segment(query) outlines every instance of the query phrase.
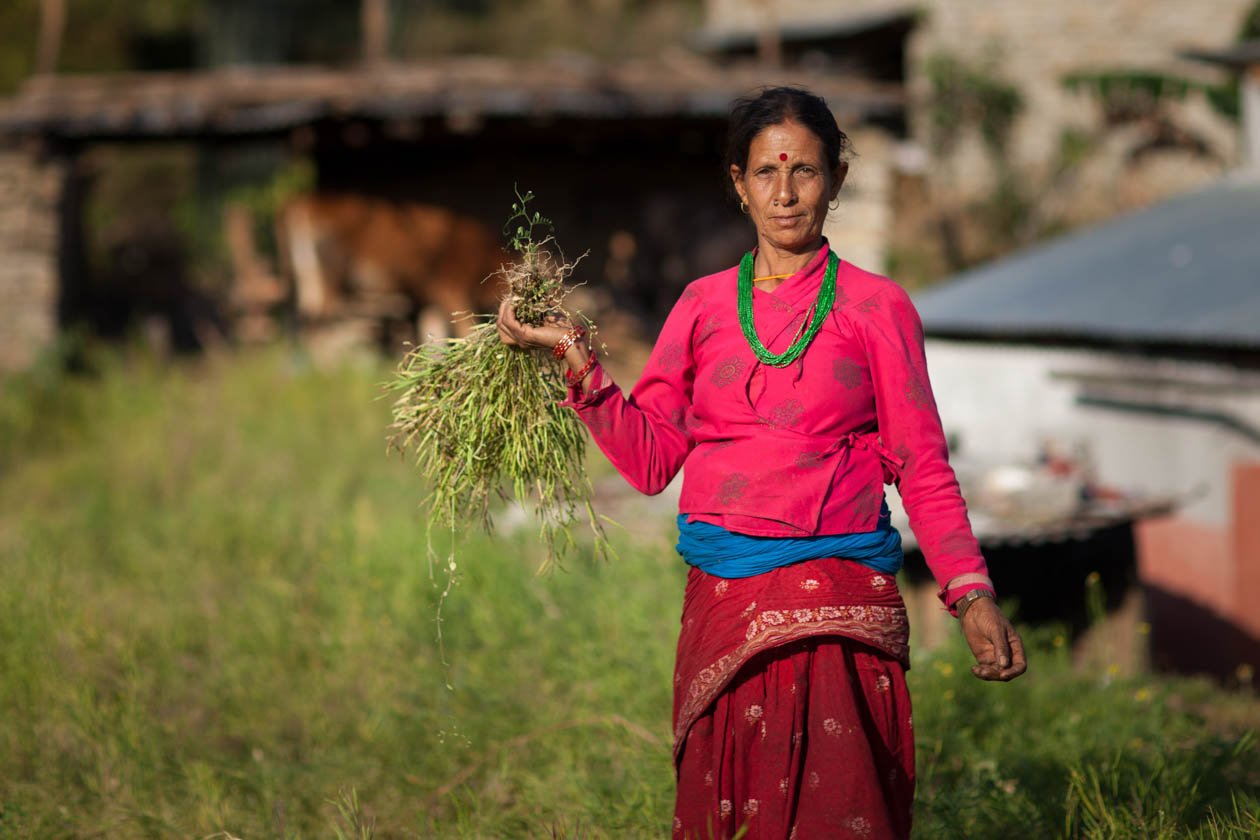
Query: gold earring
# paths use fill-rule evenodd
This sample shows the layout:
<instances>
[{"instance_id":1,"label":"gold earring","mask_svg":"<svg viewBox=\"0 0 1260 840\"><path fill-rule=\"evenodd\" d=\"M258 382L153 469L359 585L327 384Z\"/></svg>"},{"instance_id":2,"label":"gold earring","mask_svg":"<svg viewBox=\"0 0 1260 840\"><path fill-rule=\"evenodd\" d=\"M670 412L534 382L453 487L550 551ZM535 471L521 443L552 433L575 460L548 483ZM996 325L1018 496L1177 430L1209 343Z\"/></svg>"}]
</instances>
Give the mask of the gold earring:
<instances>
[{"instance_id":1,"label":"gold earring","mask_svg":"<svg viewBox=\"0 0 1260 840\"><path fill-rule=\"evenodd\" d=\"M749 208L745 200L741 200L740 205L740 209L743 214L749 214Z\"/></svg>"}]
</instances>

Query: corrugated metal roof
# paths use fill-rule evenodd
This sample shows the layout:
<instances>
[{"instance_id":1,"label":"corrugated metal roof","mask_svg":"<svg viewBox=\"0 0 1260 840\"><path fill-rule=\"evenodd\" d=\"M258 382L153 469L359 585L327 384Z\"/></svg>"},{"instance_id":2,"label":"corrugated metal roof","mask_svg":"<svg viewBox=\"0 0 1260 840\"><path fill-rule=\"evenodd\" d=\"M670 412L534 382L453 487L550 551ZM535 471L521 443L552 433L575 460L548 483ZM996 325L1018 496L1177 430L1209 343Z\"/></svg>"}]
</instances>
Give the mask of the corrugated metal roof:
<instances>
[{"instance_id":1,"label":"corrugated metal roof","mask_svg":"<svg viewBox=\"0 0 1260 840\"><path fill-rule=\"evenodd\" d=\"M1072 339L1108 343L1192 345L1260 349L1260 179L1235 177L1202 191L1172 199L1151 208L968 271L916 295L915 301L929 335L1010 339Z\"/></svg>"},{"instance_id":2,"label":"corrugated metal roof","mask_svg":"<svg viewBox=\"0 0 1260 840\"><path fill-rule=\"evenodd\" d=\"M616 119L665 117L724 118L734 97L768 84L802 84L825 98L838 117L851 121L902 113L905 104L902 86L797 70L772 70L755 66L720 67L696 56L679 54L662 58L611 64L583 58L525 61L471 56L369 69L334 69L311 67L232 68L196 73L164 73L42 77L30 80L16 97L0 101L0 135L37 133L71 138L148 137L279 132L320 119L381 119L448 115L487 117Z\"/></svg>"}]
</instances>

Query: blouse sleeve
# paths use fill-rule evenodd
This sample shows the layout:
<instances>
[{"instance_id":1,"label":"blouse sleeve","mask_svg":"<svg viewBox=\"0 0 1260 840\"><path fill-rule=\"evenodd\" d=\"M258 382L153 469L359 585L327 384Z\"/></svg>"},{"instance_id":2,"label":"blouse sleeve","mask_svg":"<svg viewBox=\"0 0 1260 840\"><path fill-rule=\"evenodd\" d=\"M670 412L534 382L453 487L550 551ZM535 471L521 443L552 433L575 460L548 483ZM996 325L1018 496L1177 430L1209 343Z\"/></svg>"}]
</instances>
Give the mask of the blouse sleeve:
<instances>
[{"instance_id":1,"label":"blouse sleeve","mask_svg":"<svg viewBox=\"0 0 1260 840\"><path fill-rule=\"evenodd\" d=\"M687 419L691 404L694 366L691 340L696 314L694 305L687 295L671 311L641 375L628 398L598 364L586 392L571 387L568 399L561 404L574 408L587 426L594 440L620 474L636 489L647 495L659 494L677 474L694 443L687 431Z\"/></svg>"},{"instance_id":2,"label":"blouse sleeve","mask_svg":"<svg viewBox=\"0 0 1260 840\"><path fill-rule=\"evenodd\" d=\"M965 504L954 473L948 461L948 449L928 377L921 320L904 290L892 284L870 301L866 317L855 319L867 353L874 391L879 434L884 445L904 461L895 482L924 557L940 587L939 596L948 606L973 588L990 588L986 565L970 525Z\"/></svg>"}]
</instances>

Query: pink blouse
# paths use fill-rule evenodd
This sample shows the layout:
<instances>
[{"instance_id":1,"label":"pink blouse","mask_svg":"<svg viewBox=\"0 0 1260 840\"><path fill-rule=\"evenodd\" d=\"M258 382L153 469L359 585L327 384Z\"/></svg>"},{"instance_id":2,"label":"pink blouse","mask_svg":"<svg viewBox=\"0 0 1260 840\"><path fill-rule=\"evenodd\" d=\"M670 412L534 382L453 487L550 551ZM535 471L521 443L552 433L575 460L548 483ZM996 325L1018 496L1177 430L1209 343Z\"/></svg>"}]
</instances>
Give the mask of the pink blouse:
<instances>
[{"instance_id":1,"label":"pink blouse","mask_svg":"<svg viewBox=\"0 0 1260 840\"><path fill-rule=\"evenodd\" d=\"M684 472L679 512L750 536L797 536L862 532L875 529L886 482L898 487L913 530L947 604L987 581L987 572L952 469L927 374L920 320L906 293L894 282L841 261L833 310L810 346L793 364L780 368L759 363L743 335L737 313L737 267L699 279L688 285L668 317L638 383L627 398L597 364L586 393L573 388L564 404L575 409L610 462L635 488L648 495L661 492L681 468ZM829 249L826 245L810 263L771 292L754 289L753 308L756 332L770 351L781 354L805 327L823 278Z\"/></svg>"}]
</instances>

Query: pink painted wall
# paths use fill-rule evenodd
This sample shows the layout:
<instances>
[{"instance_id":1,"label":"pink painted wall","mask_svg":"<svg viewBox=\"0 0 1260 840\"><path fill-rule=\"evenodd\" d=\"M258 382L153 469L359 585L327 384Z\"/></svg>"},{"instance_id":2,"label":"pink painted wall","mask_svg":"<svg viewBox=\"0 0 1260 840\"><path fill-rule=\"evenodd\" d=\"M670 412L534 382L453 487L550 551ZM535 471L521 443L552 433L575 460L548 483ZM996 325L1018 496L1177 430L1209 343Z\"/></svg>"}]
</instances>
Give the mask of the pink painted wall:
<instances>
[{"instance_id":1,"label":"pink painted wall","mask_svg":"<svg viewBox=\"0 0 1260 840\"><path fill-rule=\"evenodd\" d=\"M1232 590L1232 614L1239 625L1251 635L1260 640L1260 462L1237 465L1233 471L1232 549L1235 581Z\"/></svg>"},{"instance_id":2,"label":"pink painted wall","mask_svg":"<svg viewBox=\"0 0 1260 840\"><path fill-rule=\"evenodd\" d=\"M1152 627L1152 659L1157 665L1241 678L1240 666L1260 667L1260 462L1236 463L1230 474L1231 501L1229 523L1224 527L1207 525L1185 517L1171 516L1140 522L1135 528L1139 576L1147 594L1148 617Z\"/></svg>"}]
</instances>

